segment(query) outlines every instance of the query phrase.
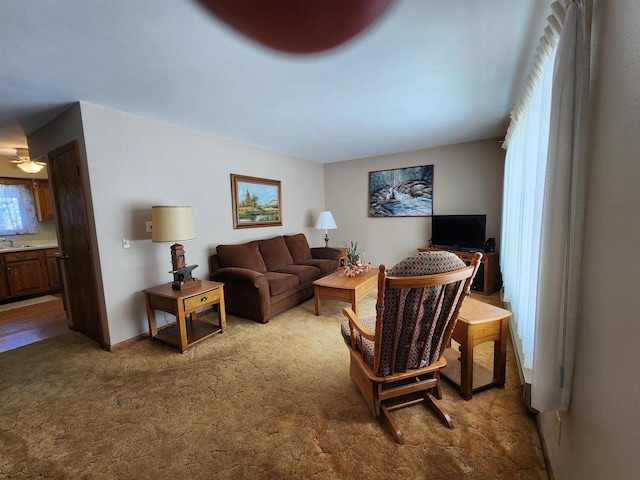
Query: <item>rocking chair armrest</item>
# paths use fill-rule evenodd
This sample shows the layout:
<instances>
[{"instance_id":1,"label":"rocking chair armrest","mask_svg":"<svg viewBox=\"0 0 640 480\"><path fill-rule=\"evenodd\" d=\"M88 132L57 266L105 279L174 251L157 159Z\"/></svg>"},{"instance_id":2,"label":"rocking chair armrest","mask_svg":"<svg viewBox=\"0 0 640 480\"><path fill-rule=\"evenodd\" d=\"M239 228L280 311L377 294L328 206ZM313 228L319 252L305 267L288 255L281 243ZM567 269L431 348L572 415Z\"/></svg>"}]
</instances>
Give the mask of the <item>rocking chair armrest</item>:
<instances>
[{"instance_id":1,"label":"rocking chair armrest","mask_svg":"<svg viewBox=\"0 0 640 480\"><path fill-rule=\"evenodd\" d=\"M375 341L375 332L366 327L360 320L355 312L351 308L347 307L343 309L343 315L347 317L349 321L350 326L354 327L363 337L371 341Z\"/></svg>"}]
</instances>

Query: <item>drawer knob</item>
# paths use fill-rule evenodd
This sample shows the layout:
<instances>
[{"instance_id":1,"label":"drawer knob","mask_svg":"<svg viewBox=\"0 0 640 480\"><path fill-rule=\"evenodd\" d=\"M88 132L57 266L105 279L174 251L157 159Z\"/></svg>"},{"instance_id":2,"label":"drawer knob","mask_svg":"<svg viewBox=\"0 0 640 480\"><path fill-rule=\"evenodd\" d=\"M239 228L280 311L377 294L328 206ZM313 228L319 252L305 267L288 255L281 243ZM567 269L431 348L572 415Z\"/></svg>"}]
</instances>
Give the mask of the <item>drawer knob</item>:
<instances>
[{"instance_id":1,"label":"drawer knob","mask_svg":"<svg viewBox=\"0 0 640 480\"><path fill-rule=\"evenodd\" d=\"M200 301L201 302L205 302L207 299L207 297L205 296L201 298Z\"/></svg>"}]
</instances>

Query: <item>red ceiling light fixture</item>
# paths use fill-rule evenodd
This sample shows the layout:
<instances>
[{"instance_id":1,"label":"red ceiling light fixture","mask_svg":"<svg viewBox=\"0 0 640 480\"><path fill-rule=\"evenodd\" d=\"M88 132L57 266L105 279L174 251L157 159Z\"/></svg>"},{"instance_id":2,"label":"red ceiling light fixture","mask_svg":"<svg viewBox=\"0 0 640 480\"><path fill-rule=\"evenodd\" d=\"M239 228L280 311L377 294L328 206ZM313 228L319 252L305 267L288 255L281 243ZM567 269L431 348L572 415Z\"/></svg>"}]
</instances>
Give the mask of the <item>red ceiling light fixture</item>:
<instances>
[{"instance_id":1,"label":"red ceiling light fixture","mask_svg":"<svg viewBox=\"0 0 640 480\"><path fill-rule=\"evenodd\" d=\"M395 0L207 0L196 0L216 17L243 34L260 43L276 50L297 54L308 54L322 52L342 44L368 28Z\"/></svg>"}]
</instances>

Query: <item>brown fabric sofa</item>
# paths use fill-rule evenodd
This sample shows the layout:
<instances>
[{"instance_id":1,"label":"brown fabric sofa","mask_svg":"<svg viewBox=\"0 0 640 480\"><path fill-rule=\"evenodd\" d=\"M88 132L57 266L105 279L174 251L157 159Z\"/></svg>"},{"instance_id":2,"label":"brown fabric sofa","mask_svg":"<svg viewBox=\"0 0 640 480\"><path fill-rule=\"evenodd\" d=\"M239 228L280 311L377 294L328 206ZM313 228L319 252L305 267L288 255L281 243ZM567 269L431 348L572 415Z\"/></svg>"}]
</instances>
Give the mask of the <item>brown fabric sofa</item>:
<instances>
[{"instance_id":1,"label":"brown fabric sofa","mask_svg":"<svg viewBox=\"0 0 640 480\"><path fill-rule=\"evenodd\" d=\"M247 318L266 324L272 316L313 297L313 281L338 269L341 251L328 247L310 248L304 234L280 236L268 239L252 241L244 244L218 245L216 253L209 257L210 279L224 283L225 305L228 313Z\"/></svg>"}]
</instances>

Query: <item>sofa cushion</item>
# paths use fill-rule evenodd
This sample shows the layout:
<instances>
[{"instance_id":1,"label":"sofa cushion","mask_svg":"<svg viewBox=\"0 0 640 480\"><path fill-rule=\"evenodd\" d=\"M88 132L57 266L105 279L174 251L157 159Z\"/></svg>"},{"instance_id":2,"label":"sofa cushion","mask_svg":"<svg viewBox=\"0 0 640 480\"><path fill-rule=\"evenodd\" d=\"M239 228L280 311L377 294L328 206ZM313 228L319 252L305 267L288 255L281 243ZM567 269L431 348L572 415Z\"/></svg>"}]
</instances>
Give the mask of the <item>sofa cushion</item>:
<instances>
[{"instance_id":1,"label":"sofa cushion","mask_svg":"<svg viewBox=\"0 0 640 480\"><path fill-rule=\"evenodd\" d=\"M275 270L277 272L290 274L295 275L299 278L299 283L302 284L309 283L317 279L322 275L320 269L314 266L302 265L288 265L279 268Z\"/></svg>"},{"instance_id":2,"label":"sofa cushion","mask_svg":"<svg viewBox=\"0 0 640 480\"><path fill-rule=\"evenodd\" d=\"M324 275L336 271L339 265L336 261L328 259L309 259L304 261L300 262L301 265L307 265L319 268L321 275Z\"/></svg>"},{"instance_id":3,"label":"sofa cushion","mask_svg":"<svg viewBox=\"0 0 640 480\"><path fill-rule=\"evenodd\" d=\"M304 261L312 258L310 249L305 235L301 233L294 235L285 235L284 237L286 244L293 259L293 263L300 263Z\"/></svg>"},{"instance_id":4,"label":"sofa cushion","mask_svg":"<svg viewBox=\"0 0 640 480\"><path fill-rule=\"evenodd\" d=\"M223 267L238 267L245 268L262 273L268 271L259 250L258 241L253 241L244 244L224 245L217 245L217 251L218 259Z\"/></svg>"},{"instance_id":5,"label":"sofa cushion","mask_svg":"<svg viewBox=\"0 0 640 480\"><path fill-rule=\"evenodd\" d=\"M273 271L280 267L293 264L293 260L282 235L274 238L258 241L259 250L268 271Z\"/></svg>"},{"instance_id":6,"label":"sofa cushion","mask_svg":"<svg viewBox=\"0 0 640 480\"><path fill-rule=\"evenodd\" d=\"M272 272L267 271L264 275L269 285L269 295L274 296L299 285L299 281L298 276L284 273Z\"/></svg>"}]
</instances>

